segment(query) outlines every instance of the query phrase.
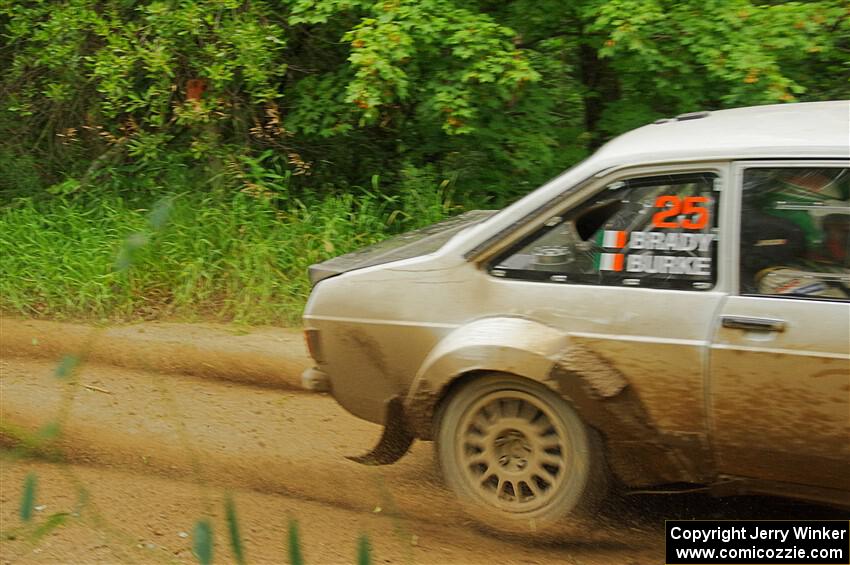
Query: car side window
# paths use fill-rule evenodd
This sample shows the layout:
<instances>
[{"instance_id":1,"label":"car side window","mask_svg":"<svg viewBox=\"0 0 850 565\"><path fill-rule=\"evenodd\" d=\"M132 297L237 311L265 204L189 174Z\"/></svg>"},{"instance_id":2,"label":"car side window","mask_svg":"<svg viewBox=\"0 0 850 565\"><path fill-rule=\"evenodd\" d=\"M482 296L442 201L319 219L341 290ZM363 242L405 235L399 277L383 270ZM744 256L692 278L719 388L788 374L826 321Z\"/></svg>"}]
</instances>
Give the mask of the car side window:
<instances>
[{"instance_id":1,"label":"car side window","mask_svg":"<svg viewBox=\"0 0 850 565\"><path fill-rule=\"evenodd\" d=\"M844 168L752 168L744 170L741 228L740 277L742 294L803 299L808 298L850 300L850 169Z\"/></svg>"},{"instance_id":2,"label":"car side window","mask_svg":"<svg viewBox=\"0 0 850 565\"><path fill-rule=\"evenodd\" d=\"M709 173L690 173L634 178L612 183L583 203L563 214L550 217L542 228L496 259L490 266L490 273L495 276L548 282L702 290L712 288L716 279L717 215L719 195L716 175Z\"/></svg>"}]
</instances>

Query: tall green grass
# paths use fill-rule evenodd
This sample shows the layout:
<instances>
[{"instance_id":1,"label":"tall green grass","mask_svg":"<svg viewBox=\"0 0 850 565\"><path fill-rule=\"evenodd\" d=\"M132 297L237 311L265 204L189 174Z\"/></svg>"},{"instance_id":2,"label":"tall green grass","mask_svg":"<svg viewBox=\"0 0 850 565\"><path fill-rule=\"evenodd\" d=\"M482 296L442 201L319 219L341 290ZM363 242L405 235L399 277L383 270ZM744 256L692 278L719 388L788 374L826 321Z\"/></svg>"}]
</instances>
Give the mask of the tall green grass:
<instances>
[{"instance_id":1,"label":"tall green grass","mask_svg":"<svg viewBox=\"0 0 850 565\"><path fill-rule=\"evenodd\" d=\"M168 196L168 224L162 229L151 230L149 212L155 198L145 205L116 196L57 198L45 202L19 198L0 209L0 308L4 312L36 317L106 320L163 319L208 319L259 324L296 324L311 288L305 272L310 264L368 245L388 236L440 220L454 211L444 184L427 190L410 190L391 198L363 190L304 203L296 200L283 209L271 200L238 192L223 195L189 193ZM130 260L134 269L120 268Z\"/></svg>"}]
</instances>

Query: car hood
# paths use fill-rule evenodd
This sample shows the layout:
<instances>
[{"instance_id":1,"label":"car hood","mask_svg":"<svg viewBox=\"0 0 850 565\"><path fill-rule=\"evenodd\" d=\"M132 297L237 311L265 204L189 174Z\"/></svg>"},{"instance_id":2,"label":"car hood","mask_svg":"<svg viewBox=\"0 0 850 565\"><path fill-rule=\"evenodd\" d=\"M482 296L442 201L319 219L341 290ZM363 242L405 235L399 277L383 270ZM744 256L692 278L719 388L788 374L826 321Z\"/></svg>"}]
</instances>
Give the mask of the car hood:
<instances>
[{"instance_id":1,"label":"car hood","mask_svg":"<svg viewBox=\"0 0 850 565\"><path fill-rule=\"evenodd\" d=\"M354 270L429 254L438 250L454 236L470 226L480 223L494 215L498 210L473 210L437 223L384 240L378 243L344 255L309 266L309 277L313 285L327 278Z\"/></svg>"}]
</instances>

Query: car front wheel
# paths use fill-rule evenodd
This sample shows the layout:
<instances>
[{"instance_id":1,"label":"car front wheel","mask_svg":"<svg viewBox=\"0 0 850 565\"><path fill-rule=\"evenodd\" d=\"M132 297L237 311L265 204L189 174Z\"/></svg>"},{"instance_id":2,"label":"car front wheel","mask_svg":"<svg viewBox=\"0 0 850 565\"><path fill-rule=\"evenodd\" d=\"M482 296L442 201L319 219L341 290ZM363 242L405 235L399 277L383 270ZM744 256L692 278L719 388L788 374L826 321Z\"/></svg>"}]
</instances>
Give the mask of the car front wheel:
<instances>
[{"instance_id":1,"label":"car front wheel","mask_svg":"<svg viewBox=\"0 0 850 565\"><path fill-rule=\"evenodd\" d=\"M601 498L607 485L603 451L596 432L586 426L572 407L561 397L543 385L511 375L489 374L464 385L443 403L437 417L437 455L445 481L458 496L466 511L475 519L502 532L556 534L585 518Z\"/></svg>"}]
</instances>

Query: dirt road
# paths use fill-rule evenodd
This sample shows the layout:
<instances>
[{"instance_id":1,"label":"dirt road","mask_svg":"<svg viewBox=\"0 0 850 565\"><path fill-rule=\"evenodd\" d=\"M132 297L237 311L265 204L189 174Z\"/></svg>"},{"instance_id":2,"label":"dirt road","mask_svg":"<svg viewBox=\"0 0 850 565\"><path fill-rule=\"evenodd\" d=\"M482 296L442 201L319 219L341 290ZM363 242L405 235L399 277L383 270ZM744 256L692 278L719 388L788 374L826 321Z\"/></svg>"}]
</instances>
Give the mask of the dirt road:
<instances>
[{"instance_id":1,"label":"dirt road","mask_svg":"<svg viewBox=\"0 0 850 565\"><path fill-rule=\"evenodd\" d=\"M731 518L788 516L788 512L830 516L828 510L775 501L716 501L706 498L629 498L600 518L600 526L564 543L544 546L504 539L478 529L459 513L435 471L430 444L418 443L400 463L385 467L364 467L343 458L370 449L381 429L348 415L329 396L89 363L78 371L76 382L56 379L54 361L14 357L0 360L0 416L6 441L23 430L36 431L58 421L61 425L61 462L14 458L7 446L0 471L2 563L107 562L196 562L190 550L194 522L207 516L213 520L216 562L233 562L227 541L223 499L227 491L234 494L249 563L284 562L287 521L298 519L307 563L353 563L357 536L366 532L373 545L374 563L663 563L663 519L674 517ZM17 514L24 477L32 471L38 478L36 526L63 512L64 524L34 541L34 526L25 527Z\"/></svg>"}]
</instances>

